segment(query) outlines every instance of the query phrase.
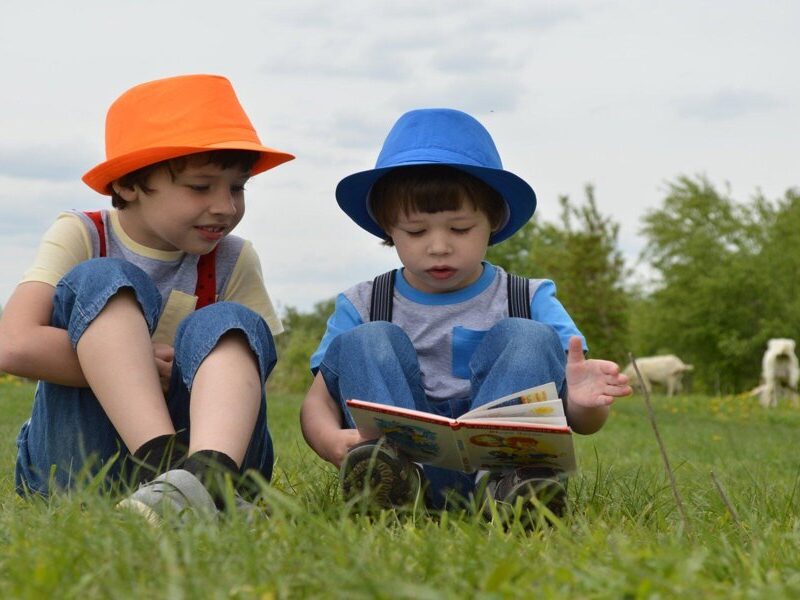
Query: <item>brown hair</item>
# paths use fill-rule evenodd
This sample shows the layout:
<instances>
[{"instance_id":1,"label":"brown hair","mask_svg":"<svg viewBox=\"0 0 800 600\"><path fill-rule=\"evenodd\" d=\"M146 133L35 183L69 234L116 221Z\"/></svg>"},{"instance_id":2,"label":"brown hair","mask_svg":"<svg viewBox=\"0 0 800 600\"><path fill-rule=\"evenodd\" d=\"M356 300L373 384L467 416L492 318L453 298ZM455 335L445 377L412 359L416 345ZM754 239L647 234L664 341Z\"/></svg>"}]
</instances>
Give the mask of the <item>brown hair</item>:
<instances>
[{"instance_id":1,"label":"brown hair","mask_svg":"<svg viewBox=\"0 0 800 600\"><path fill-rule=\"evenodd\" d=\"M249 172L260 157L260 152L245 150L215 150L211 151L186 155L148 165L125 175L116 180L121 187L130 188L137 186L143 191L148 194L154 191L146 185L151 175L160 168L166 168L174 182L176 176L186 169L189 164L213 164L223 169L238 167L244 172ZM127 204L112 187L112 206L119 210L123 210Z\"/></svg>"},{"instance_id":2,"label":"brown hair","mask_svg":"<svg viewBox=\"0 0 800 600\"><path fill-rule=\"evenodd\" d=\"M502 224L507 212L506 204L501 195L493 188L476 177L453 167L438 165L419 165L394 169L376 181L371 190L369 198L371 213L380 227L386 232L397 223L401 214L407 215L411 212L433 213L460 209L466 199L474 209L482 212L487 216L492 231L496 231ZM393 242L387 232L384 244L392 246Z\"/></svg>"}]
</instances>

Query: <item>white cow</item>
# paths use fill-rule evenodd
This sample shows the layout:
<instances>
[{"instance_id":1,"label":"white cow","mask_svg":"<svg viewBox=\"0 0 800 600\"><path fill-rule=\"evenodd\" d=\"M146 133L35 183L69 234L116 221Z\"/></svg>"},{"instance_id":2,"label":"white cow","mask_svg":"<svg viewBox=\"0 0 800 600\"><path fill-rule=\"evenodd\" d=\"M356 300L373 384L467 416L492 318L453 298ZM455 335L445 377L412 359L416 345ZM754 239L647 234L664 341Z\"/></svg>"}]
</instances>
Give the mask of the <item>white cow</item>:
<instances>
[{"instance_id":1,"label":"white cow","mask_svg":"<svg viewBox=\"0 0 800 600\"><path fill-rule=\"evenodd\" d=\"M798 365L798 359L795 353L795 340L785 338L775 338L769 340L767 349L762 360L762 384L760 388L760 404L765 407L774 407L778 405L778 400L787 396L795 406L799 406L798 393L798 380L800 376L800 369Z\"/></svg>"},{"instance_id":2,"label":"white cow","mask_svg":"<svg viewBox=\"0 0 800 600\"><path fill-rule=\"evenodd\" d=\"M663 355L649 357L637 358L636 363L642 376L647 392L651 391L653 382L666 387L667 395L669 397L682 391L682 379L684 373L693 370L693 365L684 363L676 355ZM625 367L623 373L628 376L632 385L640 387L639 380L632 363Z\"/></svg>"}]
</instances>

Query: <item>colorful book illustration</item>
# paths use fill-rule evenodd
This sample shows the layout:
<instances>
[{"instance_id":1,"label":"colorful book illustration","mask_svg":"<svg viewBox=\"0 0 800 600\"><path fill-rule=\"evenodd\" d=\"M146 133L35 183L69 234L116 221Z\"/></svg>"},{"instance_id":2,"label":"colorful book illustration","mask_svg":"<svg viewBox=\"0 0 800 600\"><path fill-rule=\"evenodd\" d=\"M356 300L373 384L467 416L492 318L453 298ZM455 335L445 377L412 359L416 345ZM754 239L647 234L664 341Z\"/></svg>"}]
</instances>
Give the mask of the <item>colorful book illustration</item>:
<instances>
[{"instance_id":1,"label":"colorful book illustration","mask_svg":"<svg viewBox=\"0 0 800 600\"><path fill-rule=\"evenodd\" d=\"M545 466L566 472L577 470L572 433L567 423L562 402L553 382L499 398L467 413L457 419L453 419L419 411L384 405L356 399L347 400L347 404L359 430L365 438L375 438L384 436L413 460L421 463L468 472L483 469L526 466Z\"/></svg>"}]
</instances>

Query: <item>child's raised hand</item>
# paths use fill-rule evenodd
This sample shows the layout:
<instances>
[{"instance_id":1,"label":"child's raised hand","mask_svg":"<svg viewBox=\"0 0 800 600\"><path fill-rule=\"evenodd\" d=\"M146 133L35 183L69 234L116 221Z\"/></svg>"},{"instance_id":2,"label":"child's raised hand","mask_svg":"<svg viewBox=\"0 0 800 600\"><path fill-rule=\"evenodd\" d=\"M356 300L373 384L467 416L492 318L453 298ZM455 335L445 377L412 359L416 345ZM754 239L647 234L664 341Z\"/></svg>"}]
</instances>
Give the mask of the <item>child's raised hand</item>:
<instances>
[{"instance_id":1,"label":"child's raised hand","mask_svg":"<svg viewBox=\"0 0 800 600\"><path fill-rule=\"evenodd\" d=\"M605 406L610 405L616 397L623 397L632 394L632 389L628 384L628 378L620 372L619 366L612 361L593 359L587 360L584 356L580 337L574 336L569 339L569 345L566 369L566 376L568 391L568 402L584 407Z\"/></svg>"}]
</instances>

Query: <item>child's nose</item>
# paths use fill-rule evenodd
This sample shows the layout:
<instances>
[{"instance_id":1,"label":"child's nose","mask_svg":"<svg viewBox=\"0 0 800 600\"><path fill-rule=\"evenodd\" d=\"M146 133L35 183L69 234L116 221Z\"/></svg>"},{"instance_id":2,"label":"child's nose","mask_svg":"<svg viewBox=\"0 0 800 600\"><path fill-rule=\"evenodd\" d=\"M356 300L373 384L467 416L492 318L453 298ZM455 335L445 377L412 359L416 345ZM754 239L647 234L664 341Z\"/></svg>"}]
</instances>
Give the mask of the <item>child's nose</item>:
<instances>
[{"instance_id":1,"label":"child's nose","mask_svg":"<svg viewBox=\"0 0 800 600\"><path fill-rule=\"evenodd\" d=\"M210 208L211 212L218 214L225 214L234 215L237 211L236 203L234 195L230 190L222 189L215 196Z\"/></svg>"},{"instance_id":2,"label":"child's nose","mask_svg":"<svg viewBox=\"0 0 800 600\"><path fill-rule=\"evenodd\" d=\"M451 248L450 242L448 236L442 233L432 233L429 244L429 252L432 254L445 254L449 252Z\"/></svg>"}]
</instances>

